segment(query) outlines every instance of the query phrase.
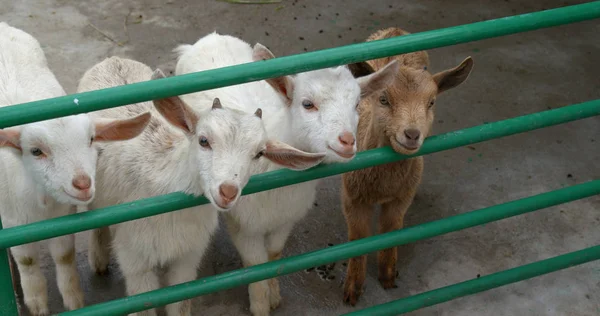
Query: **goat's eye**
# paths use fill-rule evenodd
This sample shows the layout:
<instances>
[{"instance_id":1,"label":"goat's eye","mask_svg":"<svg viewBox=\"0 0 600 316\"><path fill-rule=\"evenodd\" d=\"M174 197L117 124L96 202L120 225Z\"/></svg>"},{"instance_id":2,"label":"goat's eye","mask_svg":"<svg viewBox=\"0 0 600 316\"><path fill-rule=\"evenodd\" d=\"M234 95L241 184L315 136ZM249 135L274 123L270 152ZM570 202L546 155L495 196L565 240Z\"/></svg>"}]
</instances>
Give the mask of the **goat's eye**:
<instances>
[{"instance_id":1,"label":"goat's eye","mask_svg":"<svg viewBox=\"0 0 600 316\"><path fill-rule=\"evenodd\" d=\"M43 155L43 153L41 149L37 148L32 148L30 151L32 155L37 157Z\"/></svg>"},{"instance_id":2,"label":"goat's eye","mask_svg":"<svg viewBox=\"0 0 600 316\"><path fill-rule=\"evenodd\" d=\"M203 136L201 136L199 140L200 147L201 146L206 148L210 148L210 144L207 138Z\"/></svg>"},{"instance_id":3,"label":"goat's eye","mask_svg":"<svg viewBox=\"0 0 600 316\"><path fill-rule=\"evenodd\" d=\"M315 108L314 104L310 101L308 100L304 100L302 103L302 105L305 109L310 110L311 110Z\"/></svg>"},{"instance_id":4,"label":"goat's eye","mask_svg":"<svg viewBox=\"0 0 600 316\"><path fill-rule=\"evenodd\" d=\"M430 101L428 108L432 108L434 106L435 102L435 100L431 100L433 101Z\"/></svg>"},{"instance_id":5,"label":"goat's eye","mask_svg":"<svg viewBox=\"0 0 600 316\"><path fill-rule=\"evenodd\" d=\"M93 143L94 139L93 135L90 139L90 145Z\"/></svg>"},{"instance_id":6,"label":"goat's eye","mask_svg":"<svg viewBox=\"0 0 600 316\"><path fill-rule=\"evenodd\" d=\"M254 158L254 159L258 159L263 156L264 152L263 154L263 151L259 151L261 152L258 152Z\"/></svg>"},{"instance_id":7,"label":"goat's eye","mask_svg":"<svg viewBox=\"0 0 600 316\"><path fill-rule=\"evenodd\" d=\"M379 102L383 105L389 105L389 102L386 96L385 95L381 95L379 98Z\"/></svg>"}]
</instances>

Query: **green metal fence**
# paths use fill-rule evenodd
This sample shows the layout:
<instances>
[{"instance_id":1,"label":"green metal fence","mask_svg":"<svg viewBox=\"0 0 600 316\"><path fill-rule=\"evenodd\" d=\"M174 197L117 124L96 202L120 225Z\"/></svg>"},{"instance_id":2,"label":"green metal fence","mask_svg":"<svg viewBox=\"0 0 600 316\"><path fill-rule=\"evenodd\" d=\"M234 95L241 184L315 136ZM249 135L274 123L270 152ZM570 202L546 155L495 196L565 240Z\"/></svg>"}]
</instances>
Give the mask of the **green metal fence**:
<instances>
[{"instance_id":1,"label":"green metal fence","mask_svg":"<svg viewBox=\"0 0 600 316\"><path fill-rule=\"evenodd\" d=\"M358 44L179 76L0 108L0 128L172 96L333 66L522 32L564 24L600 18L600 1L407 35L400 37ZM135 312L313 267L499 220L586 197L600 194L600 179L589 182L403 229L247 268L237 270L141 294L62 313L61 315L117 315ZM350 163L321 166L302 172L279 170L253 176L242 194L249 194L408 158L432 153L594 116L600 115L600 99L433 136L428 138L418 153L411 156L399 155L389 148L381 148L359 153ZM119 223L208 203L204 197L191 197L179 192L16 227L0 230L0 289L12 288L6 249L13 246ZM587 262L600 259L600 246L596 246L405 298L352 313L350 315L393 315L403 313ZM0 296L0 315L17 315L16 303L12 291L1 291Z\"/></svg>"}]
</instances>

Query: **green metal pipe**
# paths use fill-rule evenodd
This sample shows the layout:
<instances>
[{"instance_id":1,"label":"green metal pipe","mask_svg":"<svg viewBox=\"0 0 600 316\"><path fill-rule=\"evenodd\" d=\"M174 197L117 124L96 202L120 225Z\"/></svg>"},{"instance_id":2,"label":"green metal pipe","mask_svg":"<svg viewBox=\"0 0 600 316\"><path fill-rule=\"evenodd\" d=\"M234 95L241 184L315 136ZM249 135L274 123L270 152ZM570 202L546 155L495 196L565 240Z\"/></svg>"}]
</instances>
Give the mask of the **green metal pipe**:
<instances>
[{"instance_id":1,"label":"green metal pipe","mask_svg":"<svg viewBox=\"0 0 600 316\"><path fill-rule=\"evenodd\" d=\"M60 314L65 316L86 315L120 315L165 305L175 302L239 286L325 264L408 243L484 224L579 199L595 195L600 193L600 179L589 182L486 208L415 226L334 246L327 248L251 267L228 272L165 288L83 308L79 310L67 312Z\"/></svg>"},{"instance_id":2,"label":"green metal pipe","mask_svg":"<svg viewBox=\"0 0 600 316\"><path fill-rule=\"evenodd\" d=\"M9 260L8 253L7 249L0 249L0 289L2 289L2 293L0 293L0 315L18 315L18 311L16 299L14 292L11 272ZM2 225L0 221L0 231L2 231Z\"/></svg>"},{"instance_id":3,"label":"green metal pipe","mask_svg":"<svg viewBox=\"0 0 600 316\"><path fill-rule=\"evenodd\" d=\"M502 286L575 266L600 259L600 245L592 247L536 262L467 281L393 301L388 303L377 305L359 311L343 314L347 316L374 316L397 315L445 302L461 297L481 292Z\"/></svg>"},{"instance_id":4,"label":"green metal pipe","mask_svg":"<svg viewBox=\"0 0 600 316\"><path fill-rule=\"evenodd\" d=\"M257 62L189 74L158 80L121 86L108 89L77 94L0 108L0 128L12 126L74 114L95 111L107 108L216 88L318 69L416 51L446 46L571 23L593 19L600 17L600 0L583 4L502 18L419 33L388 39L356 44Z\"/></svg>"},{"instance_id":5,"label":"green metal pipe","mask_svg":"<svg viewBox=\"0 0 600 316\"><path fill-rule=\"evenodd\" d=\"M501 137L563 123L600 114L600 100L587 102L482 125L430 137L424 143L420 151L416 154L408 156L398 154L390 148L381 148L359 153L352 161L344 164L321 165L306 171L300 172L288 170L278 170L253 176L242 193L250 194L275 188L330 176L350 171L401 160L410 157L424 155ZM5 248L114 224L208 203L205 197L193 197L180 193L172 193L167 195L159 196L86 212L10 228L0 231L0 248Z\"/></svg>"}]
</instances>

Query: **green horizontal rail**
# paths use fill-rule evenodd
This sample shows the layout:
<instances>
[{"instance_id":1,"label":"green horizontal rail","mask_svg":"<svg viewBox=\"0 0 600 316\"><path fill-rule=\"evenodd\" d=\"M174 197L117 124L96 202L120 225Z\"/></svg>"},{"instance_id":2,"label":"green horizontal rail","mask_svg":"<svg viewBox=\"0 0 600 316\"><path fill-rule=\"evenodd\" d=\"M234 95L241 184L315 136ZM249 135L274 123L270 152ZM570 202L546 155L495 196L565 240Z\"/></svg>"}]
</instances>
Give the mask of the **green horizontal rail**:
<instances>
[{"instance_id":1,"label":"green horizontal rail","mask_svg":"<svg viewBox=\"0 0 600 316\"><path fill-rule=\"evenodd\" d=\"M461 297L481 292L502 286L575 266L600 259L600 245L599 245L536 262L467 281L393 301L388 303L378 305L358 311L345 314L347 316L374 316L397 315L445 302Z\"/></svg>"},{"instance_id":2,"label":"green horizontal rail","mask_svg":"<svg viewBox=\"0 0 600 316\"><path fill-rule=\"evenodd\" d=\"M17 300L14 294L13 285L9 260L8 253L8 249L0 249L0 289L3 289L0 295L0 315L19 315L17 304ZM0 222L0 230L2 230L2 225Z\"/></svg>"},{"instance_id":3,"label":"green horizontal rail","mask_svg":"<svg viewBox=\"0 0 600 316\"><path fill-rule=\"evenodd\" d=\"M242 194L249 194L360 169L445 150L550 126L593 116L600 114L600 100L586 102L482 125L430 137L426 140L418 153L410 156L398 154L390 148L381 148L359 153L352 161L342 164L321 165L306 171L278 170L253 176ZM0 248L5 248L119 223L208 203L205 197L193 197L178 192L164 195L67 216L0 230Z\"/></svg>"},{"instance_id":4,"label":"green horizontal rail","mask_svg":"<svg viewBox=\"0 0 600 316\"><path fill-rule=\"evenodd\" d=\"M304 269L358 256L371 252L409 243L519 215L556 205L600 194L600 179L589 182L517 200L411 227L338 245L323 249L246 268L228 272L173 286L137 295L111 301L60 314L65 316L98 315L119 315L144 310L203 295L299 271Z\"/></svg>"},{"instance_id":5,"label":"green horizontal rail","mask_svg":"<svg viewBox=\"0 0 600 316\"><path fill-rule=\"evenodd\" d=\"M600 17L600 1L587 3L457 26L418 33L387 39L356 44L267 60L167 78L77 94L0 108L0 128L7 127L79 113L83 113L145 101L206 90L323 68L422 50L446 46L560 25L593 19Z\"/></svg>"}]
</instances>

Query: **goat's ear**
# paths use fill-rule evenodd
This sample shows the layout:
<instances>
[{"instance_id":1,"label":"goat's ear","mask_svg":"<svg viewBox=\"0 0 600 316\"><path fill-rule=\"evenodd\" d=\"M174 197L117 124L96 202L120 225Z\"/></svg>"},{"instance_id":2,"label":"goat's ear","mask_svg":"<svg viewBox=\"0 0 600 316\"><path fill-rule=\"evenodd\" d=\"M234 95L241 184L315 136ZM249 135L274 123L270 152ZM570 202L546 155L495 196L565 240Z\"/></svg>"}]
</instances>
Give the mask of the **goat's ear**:
<instances>
[{"instance_id":1,"label":"goat's ear","mask_svg":"<svg viewBox=\"0 0 600 316\"><path fill-rule=\"evenodd\" d=\"M142 133L150 121L151 117L151 113L147 112L132 118L119 120L98 119L94 122L95 128L95 134L94 141L119 141L128 140L136 137Z\"/></svg>"},{"instance_id":2,"label":"goat's ear","mask_svg":"<svg viewBox=\"0 0 600 316\"><path fill-rule=\"evenodd\" d=\"M434 75L433 78L436 83L438 87L438 94L453 88L463 83L468 77L472 70L474 64L473 59L469 56L459 65L457 67L440 72Z\"/></svg>"},{"instance_id":3,"label":"goat's ear","mask_svg":"<svg viewBox=\"0 0 600 316\"><path fill-rule=\"evenodd\" d=\"M275 56L268 48L261 44L260 43L256 43L253 48L253 61L258 61L271 59L275 58Z\"/></svg>"},{"instance_id":4,"label":"goat's ear","mask_svg":"<svg viewBox=\"0 0 600 316\"><path fill-rule=\"evenodd\" d=\"M179 128L189 135L194 135L198 118L195 112L178 96L155 100L153 102L155 107L162 116L171 124ZM165 78L164 74L160 69L156 69L152 75L151 80Z\"/></svg>"},{"instance_id":5,"label":"goat's ear","mask_svg":"<svg viewBox=\"0 0 600 316\"><path fill-rule=\"evenodd\" d=\"M271 140L267 142L266 148L263 154L265 158L269 159L272 162L286 168L294 170L304 170L315 166L322 162L326 155L325 153L309 153L301 151L287 144L280 142Z\"/></svg>"},{"instance_id":6,"label":"goat's ear","mask_svg":"<svg viewBox=\"0 0 600 316\"><path fill-rule=\"evenodd\" d=\"M20 141L20 129L18 128L8 128L4 129L0 129L0 147L10 147L15 148L19 150L21 150Z\"/></svg>"},{"instance_id":7,"label":"goat's ear","mask_svg":"<svg viewBox=\"0 0 600 316\"><path fill-rule=\"evenodd\" d=\"M361 90L361 97L366 97L376 92L384 89L393 83L396 75L399 71L399 63L395 60L394 60L378 71L366 76L358 78L358 82L360 86Z\"/></svg>"},{"instance_id":8,"label":"goat's ear","mask_svg":"<svg viewBox=\"0 0 600 316\"><path fill-rule=\"evenodd\" d=\"M290 76L284 76L282 77L266 79L267 84L268 83L290 103L293 97L294 79ZM260 43L256 43L253 49L253 61L267 60L270 59L275 58L274 54L267 48Z\"/></svg>"},{"instance_id":9,"label":"goat's ear","mask_svg":"<svg viewBox=\"0 0 600 316\"><path fill-rule=\"evenodd\" d=\"M347 66L350 71L355 78L359 78L362 77L367 76L374 73L375 72L371 66L366 62L361 62L357 63L349 64Z\"/></svg>"}]
</instances>

